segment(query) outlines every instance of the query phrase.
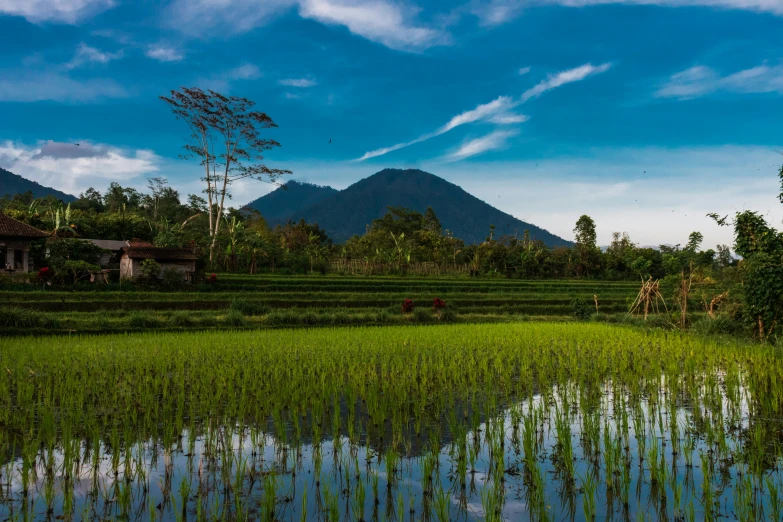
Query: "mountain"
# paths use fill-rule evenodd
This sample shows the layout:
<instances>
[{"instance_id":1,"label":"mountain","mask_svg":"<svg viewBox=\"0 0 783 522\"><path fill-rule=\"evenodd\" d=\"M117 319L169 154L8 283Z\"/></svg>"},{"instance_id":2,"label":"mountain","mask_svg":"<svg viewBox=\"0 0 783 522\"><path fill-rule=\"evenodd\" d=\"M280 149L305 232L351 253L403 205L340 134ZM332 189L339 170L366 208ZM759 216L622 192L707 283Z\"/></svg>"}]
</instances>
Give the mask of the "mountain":
<instances>
[{"instance_id":1,"label":"mountain","mask_svg":"<svg viewBox=\"0 0 783 522\"><path fill-rule=\"evenodd\" d=\"M30 191L35 198L45 197L50 195L65 202L70 202L78 199L71 195L49 187L44 186L36 182L29 180L4 169L0 168L0 197L7 196L12 196Z\"/></svg>"},{"instance_id":2,"label":"mountain","mask_svg":"<svg viewBox=\"0 0 783 522\"><path fill-rule=\"evenodd\" d=\"M363 234L372 221L383 216L389 206L401 206L424 213L429 205L433 208L443 227L469 244L483 242L489 234L491 224L495 225L495 237L517 234L521 237L525 230L529 230L531 237L542 241L550 246L566 246L572 243L539 227L522 221L493 207L468 193L458 186L429 173L419 170L385 169L340 191L336 191L314 203L304 204L296 210L294 199L288 200L286 208L294 209L282 222L304 218L307 222L316 223L327 232L334 241L341 242L356 234ZM282 221L271 220L261 209L270 224L276 224Z\"/></svg>"},{"instance_id":3,"label":"mountain","mask_svg":"<svg viewBox=\"0 0 783 522\"><path fill-rule=\"evenodd\" d=\"M302 209L315 204L339 192L331 187L298 182L291 180L281 187L266 195L261 197L246 205L247 208L258 210L264 217L270 226L285 223Z\"/></svg>"}]
</instances>

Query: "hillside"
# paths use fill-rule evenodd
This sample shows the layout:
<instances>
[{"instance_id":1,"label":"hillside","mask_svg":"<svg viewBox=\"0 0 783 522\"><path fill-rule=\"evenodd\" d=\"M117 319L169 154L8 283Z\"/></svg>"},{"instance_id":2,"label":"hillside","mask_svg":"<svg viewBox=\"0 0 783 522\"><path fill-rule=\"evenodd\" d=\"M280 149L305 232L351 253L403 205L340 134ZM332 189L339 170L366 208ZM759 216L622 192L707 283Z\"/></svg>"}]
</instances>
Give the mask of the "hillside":
<instances>
[{"instance_id":1,"label":"hillside","mask_svg":"<svg viewBox=\"0 0 783 522\"><path fill-rule=\"evenodd\" d=\"M40 184L13 173L4 169L0 168L0 197L7 196L12 196L30 191L37 198L45 197L50 195L66 202L74 201L76 198L72 195L60 191Z\"/></svg>"},{"instance_id":2,"label":"hillside","mask_svg":"<svg viewBox=\"0 0 783 522\"><path fill-rule=\"evenodd\" d=\"M531 237L542 240L549 246L567 245L571 243L541 228L522 221L493 207L468 193L458 186L434 175L418 170L385 169L321 200L296 209L284 220L304 218L308 222L318 223L336 242L342 242L356 234L363 234L368 224L385 214L388 206L402 206L424 213L428 206L432 206L444 227L467 243L480 243L488 237L490 224L494 224L496 237L506 234L522 234L529 229Z\"/></svg>"},{"instance_id":3,"label":"hillside","mask_svg":"<svg viewBox=\"0 0 783 522\"><path fill-rule=\"evenodd\" d=\"M264 217L270 226L284 223L301 210L317 203L339 192L331 187L298 182L291 180L280 188L245 205L248 208L258 210Z\"/></svg>"}]
</instances>

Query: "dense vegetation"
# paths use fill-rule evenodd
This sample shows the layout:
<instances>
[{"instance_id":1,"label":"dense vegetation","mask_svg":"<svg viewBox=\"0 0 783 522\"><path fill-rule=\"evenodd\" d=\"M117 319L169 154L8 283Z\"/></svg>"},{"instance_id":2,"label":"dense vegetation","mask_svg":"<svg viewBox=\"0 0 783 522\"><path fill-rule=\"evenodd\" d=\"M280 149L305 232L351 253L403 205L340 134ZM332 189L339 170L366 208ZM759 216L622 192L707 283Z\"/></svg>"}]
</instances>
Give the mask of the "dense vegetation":
<instances>
[{"instance_id":1,"label":"dense vegetation","mask_svg":"<svg viewBox=\"0 0 783 522\"><path fill-rule=\"evenodd\" d=\"M188 246L202 253L198 266L200 280L213 271L236 273L397 275L469 275L483 278L537 280L566 279L617 281L661 281L655 304L680 315L679 326L685 328L691 321L688 313L699 310L717 321L711 329L741 331L763 340L775 340L783 330L783 235L750 210L738 213L733 218L714 216L718 224L734 226L736 259L729 246L703 250L701 233L691 232L685 245L662 245L658 248L640 248L625 234L615 233L609 247L599 249L595 224L587 215L580 217L574 228L574 246L550 248L524 231L522 235L498 236L491 225L483 242L470 245L446 231L432 207L423 212L392 206L384 216L373 221L364 234L355 236L342 244L335 244L318 224L288 222L270 229L260 213L246 209L228 209L221 230L212 237L206 225L205 201L191 194L186 205L164 179L150 179L148 194L113 183L103 195L92 188L67 207L52 198L34 199L28 194L2 199L3 212L39 228L52 231L52 239L38 242L33 251L36 267L50 267L47 281L71 288L87 278L102 253L78 238L124 239L140 238L161 246ZM397 307L402 295L397 294L383 304L373 301L372 308ZM583 299L581 317L589 316L591 294L568 296ZM511 311L528 315L566 315L561 308L551 314L540 314L512 306ZM165 286L167 282L140 281L148 287ZM607 292L596 288L595 297L601 300ZM619 302L609 311L620 312ZM352 301L341 297L334 304ZM5 303L15 307L14 298Z\"/></svg>"}]
</instances>

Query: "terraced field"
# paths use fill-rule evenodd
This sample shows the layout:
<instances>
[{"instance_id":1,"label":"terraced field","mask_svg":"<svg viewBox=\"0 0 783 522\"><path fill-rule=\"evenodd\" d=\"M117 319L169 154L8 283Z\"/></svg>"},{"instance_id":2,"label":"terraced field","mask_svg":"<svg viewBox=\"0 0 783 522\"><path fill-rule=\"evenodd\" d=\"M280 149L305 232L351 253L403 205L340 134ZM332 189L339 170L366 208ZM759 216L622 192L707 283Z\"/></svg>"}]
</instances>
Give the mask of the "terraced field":
<instances>
[{"instance_id":1,"label":"terraced field","mask_svg":"<svg viewBox=\"0 0 783 522\"><path fill-rule=\"evenodd\" d=\"M171 290L140 290L129 285L81 286L71 289L52 290L28 289L0 290L0 304L18 320L8 322L4 331L8 334L46 332L111 332L154 329L271 327L285 325L396 324L438 320L432 309L433 298L443 299L451 311L440 319L462 322L494 322L514 320L557 320L572 317L572 303L575 298L587 299L593 308L597 297L599 313L620 314L626 312L638 289L637 282L558 281L526 281L456 278L428 278L312 276L291 277L232 275L221 275L215 284ZM404 299L412 299L418 310L414 314L402 315L401 306Z\"/></svg>"}]
</instances>

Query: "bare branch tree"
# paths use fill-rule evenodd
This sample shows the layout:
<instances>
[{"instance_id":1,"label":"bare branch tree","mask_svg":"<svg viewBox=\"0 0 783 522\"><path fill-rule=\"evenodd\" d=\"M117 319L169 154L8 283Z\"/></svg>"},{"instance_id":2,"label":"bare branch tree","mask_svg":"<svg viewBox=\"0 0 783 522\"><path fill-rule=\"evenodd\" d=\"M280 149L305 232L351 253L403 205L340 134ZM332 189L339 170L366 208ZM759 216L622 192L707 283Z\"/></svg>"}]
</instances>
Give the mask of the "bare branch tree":
<instances>
[{"instance_id":1,"label":"bare branch tree","mask_svg":"<svg viewBox=\"0 0 783 522\"><path fill-rule=\"evenodd\" d=\"M191 134L183 147L186 151L185 158L198 158L204 169L208 207L211 261L224 213L226 197L232 197L229 190L232 183L248 178L275 183L278 177L292 172L287 170L269 168L261 163L264 152L280 145L276 140L261 138L261 131L278 127L266 113L252 110L256 103L248 99L232 96L226 96L211 90L204 91L198 88L183 87L178 90L172 90L170 97L163 96L159 97L169 105L173 113L187 124Z\"/></svg>"}]
</instances>

